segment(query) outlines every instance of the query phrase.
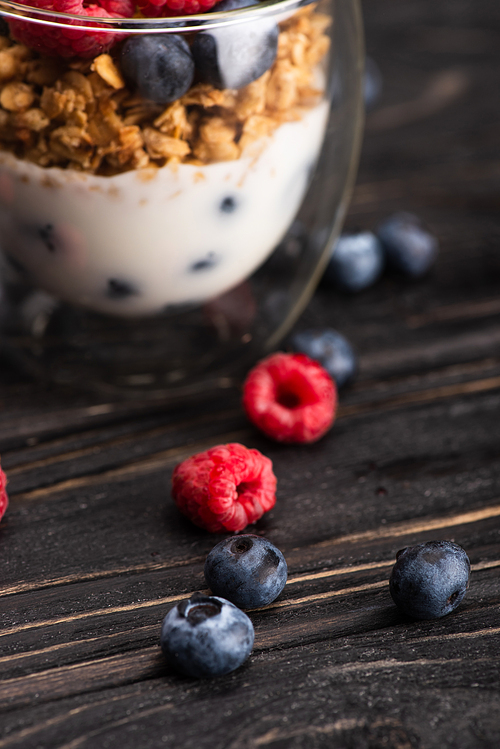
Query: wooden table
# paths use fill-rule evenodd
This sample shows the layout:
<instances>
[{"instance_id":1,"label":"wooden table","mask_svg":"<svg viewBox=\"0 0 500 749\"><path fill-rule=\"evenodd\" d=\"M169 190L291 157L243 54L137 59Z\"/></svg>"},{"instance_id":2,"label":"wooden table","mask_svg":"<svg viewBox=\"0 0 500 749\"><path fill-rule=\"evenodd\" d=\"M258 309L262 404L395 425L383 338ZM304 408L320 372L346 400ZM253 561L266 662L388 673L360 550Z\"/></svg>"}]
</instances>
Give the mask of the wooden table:
<instances>
[{"instance_id":1,"label":"wooden table","mask_svg":"<svg viewBox=\"0 0 500 749\"><path fill-rule=\"evenodd\" d=\"M373 229L382 218L400 208L418 213L441 239L441 253L435 271L425 280L411 284L391 275L358 296L340 296L320 287L298 327L333 325L354 342L361 356L357 383L342 393L338 421L328 437L309 447L280 446L263 438L246 422L236 393L184 409L163 409L142 403L108 403L88 395L44 387L21 378L4 363L0 377L0 445L12 502L0 528L0 747L85 749L107 747L133 748L314 749L498 748L500 744L500 325L499 56L499 9L495 0L365 0L367 50L383 70L385 88L379 107L369 116L358 181L347 222L348 229ZM282 549L289 563L289 582L278 602L252 615L256 632L255 650L247 664L229 676L210 682L178 678L165 664L158 645L161 620L175 601L204 586L203 562L215 539L181 519L169 498L170 473L178 460L212 445L238 440L271 456L279 482L277 506L257 527ZM429 539L453 539L468 551L473 567L470 588L458 611L440 621L411 622L398 613L389 596L388 577L398 548Z\"/></svg>"}]
</instances>

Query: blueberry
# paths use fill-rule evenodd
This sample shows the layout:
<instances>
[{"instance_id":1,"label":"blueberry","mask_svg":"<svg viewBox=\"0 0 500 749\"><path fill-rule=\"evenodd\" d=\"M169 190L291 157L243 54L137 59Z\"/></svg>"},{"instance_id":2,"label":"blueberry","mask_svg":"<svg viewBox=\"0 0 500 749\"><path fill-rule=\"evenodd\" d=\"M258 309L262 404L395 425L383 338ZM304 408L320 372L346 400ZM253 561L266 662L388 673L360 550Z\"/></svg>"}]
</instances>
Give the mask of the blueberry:
<instances>
[{"instance_id":1,"label":"blueberry","mask_svg":"<svg viewBox=\"0 0 500 749\"><path fill-rule=\"evenodd\" d=\"M416 278L423 276L434 263L437 257L439 248L437 239L424 228L420 219L409 213L401 212L392 215L378 227L377 234L385 252L388 264L392 266L409 277Z\"/></svg>"},{"instance_id":2,"label":"blueberry","mask_svg":"<svg viewBox=\"0 0 500 749\"><path fill-rule=\"evenodd\" d=\"M325 280L344 290L352 292L358 292L372 285L378 278L383 270L384 260L383 250L379 241L372 232L362 232L354 234L345 234L340 237L335 246L324 275Z\"/></svg>"},{"instance_id":3,"label":"blueberry","mask_svg":"<svg viewBox=\"0 0 500 749\"><path fill-rule=\"evenodd\" d=\"M406 614L416 619L432 619L444 616L453 611L461 602L468 586L470 571L470 562L464 549L455 543L447 541L433 541L402 549L397 554L397 560L390 577L390 593L396 605Z\"/></svg>"},{"instance_id":4,"label":"blueberry","mask_svg":"<svg viewBox=\"0 0 500 749\"><path fill-rule=\"evenodd\" d=\"M165 104L173 101L184 95L191 86L194 76L194 63L189 46L182 36L168 34L132 36L124 44L121 54L121 65L125 76L139 91L146 98L158 104Z\"/></svg>"},{"instance_id":5,"label":"blueberry","mask_svg":"<svg viewBox=\"0 0 500 749\"><path fill-rule=\"evenodd\" d=\"M191 48L200 80L221 89L238 89L249 84L264 74L273 63L276 57L278 40L278 27L274 20L266 18L213 29L209 32L200 32L195 38ZM258 0L222 0L213 9L218 12L224 12L259 5Z\"/></svg>"},{"instance_id":6,"label":"blueberry","mask_svg":"<svg viewBox=\"0 0 500 749\"><path fill-rule=\"evenodd\" d=\"M357 357L351 345L347 339L335 330L331 329L316 330L312 329L297 333L291 338L291 343L294 350L305 354L311 358L317 360L327 371L335 381L338 388L342 387L355 376L357 369Z\"/></svg>"},{"instance_id":7,"label":"blueberry","mask_svg":"<svg viewBox=\"0 0 500 749\"><path fill-rule=\"evenodd\" d=\"M54 228L52 224L47 224L40 228L39 233L40 237L49 251L54 253L56 250L56 241L54 237Z\"/></svg>"},{"instance_id":8,"label":"blueberry","mask_svg":"<svg viewBox=\"0 0 500 749\"><path fill-rule=\"evenodd\" d=\"M238 206L238 200L233 196L229 195L224 198L220 203L219 209L223 213L229 214L234 212Z\"/></svg>"},{"instance_id":9,"label":"blueberry","mask_svg":"<svg viewBox=\"0 0 500 749\"><path fill-rule=\"evenodd\" d=\"M275 600L284 588L287 578L287 565L282 552L266 539L259 536L247 534L232 537L217 544L207 556L204 571L206 581L213 593L228 599L237 606L248 609L264 606Z\"/></svg>"},{"instance_id":10,"label":"blueberry","mask_svg":"<svg viewBox=\"0 0 500 749\"><path fill-rule=\"evenodd\" d=\"M203 257L193 263L189 267L189 271L197 273L201 271L205 271L210 269L214 267L218 264L219 260L218 256L214 251L210 251Z\"/></svg>"},{"instance_id":11,"label":"blueberry","mask_svg":"<svg viewBox=\"0 0 500 749\"><path fill-rule=\"evenodd\" d=\"M381 72L376 62L370 57L366 57L363 81L363 89L365 109L368 111L374 108L378 102L382 91L383 80Z\"/></svg>"},{"instance_id":12,"label":"blueberry","mask_svg":"<svg viewBox=\"0 0 500 749\"><path fill-rule=\"evenodd\" d=\"M164 654L175 669L183 675L199 678L207 678L227 674L239 667L250 655L254 640L254 628L247 615L231 603L221 598L195 593L189 599L182 602L169 611L163 622L161 634L161 646Z\"/></svg>"},{"instance_id":13,"label":"blueberry","mask_svg":"<svg viewBox=\"0 0 500 749\"><path fill-rule=\"evenodd\" d=\"M137 295L139 292L130 282L119 279L108 279L105 295L109 298L114 299L124 299L131 296Z\"/></svg>"}]
</instances>

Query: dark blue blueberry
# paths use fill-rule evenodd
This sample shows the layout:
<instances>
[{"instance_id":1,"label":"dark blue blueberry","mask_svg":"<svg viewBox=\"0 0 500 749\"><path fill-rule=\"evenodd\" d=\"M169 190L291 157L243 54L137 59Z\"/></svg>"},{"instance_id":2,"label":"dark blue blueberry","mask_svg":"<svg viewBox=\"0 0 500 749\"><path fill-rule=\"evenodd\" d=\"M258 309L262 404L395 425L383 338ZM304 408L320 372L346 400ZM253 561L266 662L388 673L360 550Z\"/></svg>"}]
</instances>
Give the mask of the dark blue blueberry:
<instances>
[{"instance_id":1,"label":"dark blue blueberry","mask_svg":"<svg viewBox=\"0 0 500 749\"><path fill-rule=\"evenodd\" d=\"M233 196L226 196L221 202L219 207L221 212L229 214L234 212L238 206L238 200Z\"/></svg>"},{"instance_id":2,"label":"dark blue blueberry","mask_svg":"<svg viewBox=\"0 0 500 749\"><path fill-rule=\"evenodd\" d=\"M317 360L327 371L335 381L338 389L355 377L357 369L357 357L348 340L334 329L324 329L322 330L308 330L297 333L291 338L291 343L294 350L305 354L311 358Z\"/></svg>"},{"instance_id":3,"label":"dark blue blueberry","mask_svg":"<svg viewBox=\"0 0 500 749\"><path fill-rule=\"evenodd\" d=\"M52 224L47 224L39 230L39 234L42 240L47 248L50 252L56 252L56 240L54 236L54 228Z\"/></svg>"},{"instance_id":4,"label":"dark blue blueberry","mask_svg":"<svg viewBox=\"0 0 500 749\"><path fill-rule=\"evenodd\" d=\"M382 272L384 265L384 254L381 246L376 236L369 231L365 231L358 234L342 234L334 248L325 272L325 280L346 291L361 291L374 284Z\"/></svg>"},{"instance_id":5,"label":"dark blue blueberry","mask_svg":"<svg viewBox=\"0 0 500 749\"><path fill-rule=\"evenodd\" d=\"M208 252L206 256L197 261L193 263L189 266L189 271L197 273L197 272L209 270L217 265L219 260L217 254L214 252Z\"/></svg>"},{"instance_id":6,"label":"dark blue blueberry","mask_svg":"<svg viewBox=\"0 0 500 749\"><path fill-rule=\"evenodd\" d=\"M365 62L365 67L363 81L363 89L365 109L368 111L375 107L381 95L383 82L381 71L375 61L370 57L366 57Z\"/></svg>"},{"instance_id":7,"label":"dark blue blueberry","mask_svg":"<svg viewBox=\"0 0 500 749\"><path fill-rule=\"evenodd\" d=\"M381 224L377 231L377 235L381 242L386 255L388 264L410 277L415 278L421 277L429 270L436 260L439 248L437 239L424 228L419 218L409 213L401 212L393 215Z\"/></svg>"},{"instance_id":8,"label":"dark blue blueberry","mask_svg":"<svg viewBox=\"0 0 500 749\"><path fill-rule=\"evenodd\" d=\"M254 628L247 615L231 603L221 598L195 593L187 600L180 603L169 612L163 622L161 634L161 646L164 654L175 669L183 675L198 678L206 678L224 675L238 668L250 655L254 640Z\"/></svg>"},{"instance_id":9,"label":"dark blue blueberry","mask_svg":"<svg viewBox=\"0 0 500 749\"><path fill-rule=\"evenodd\" d=\"M390 577L390 593L395 603L402 612L415 619L432 619L444 616L453 611L461 602L468 586L470 571L470 562L466 553L462 547L450 541L433 541L402 549L397 554L397 560Z\"/></svg>"},{"instance_id":10,"label":"dark blue blueberry","mask_svg":"<svg viewBox=\"0 0 500 749\"><path fill-rule=\"evenodd\" d=\"M146 98L158 104L165 104L173 101L185 94L190 87L194 77L194 63L189 46L182 36L169 34L131 36L124 44L121 54L121 65L125 76L139 91Z\"/></svg>"},{"instance_id":11,"label":"dark blue blueberry","mask_svg":"<svg viewBox=\"0 0 500 749\"><path fill-rule=\"evenodd\" d=\"M344 290L352 292L358 292L372 285L378 278L382 272L384 263L383 251L380 243L374 234L370 232L363 232L354 234L343 234L336 243L324 275L325 280Z\"/></svg>"},{"instance_id":12,"label":"dark blue blueberry","mask_svg":"<svg viewBox=\"0 0 500 749\"><path fill-rule=\"evenodd\" d=\"M263 18L259 20L245 22L201 32L196 36L191 48L200 80L221 89L239 89L260 77L273 63L276 57L278 40L278 26L272 18ZM214 11L223 12L259 5L258 0L223 0L214 7Z\"/></svg>"},{"instance_id":13,"label":"dark blue blueberry","mask_svg":"<svg viewBox=\"0 0 500 749\"><path fill-rule=\"evenodd\" d=\"M140 292L129 282L118 279L109 279L107 283L106 296L112 299L124 299L131 296L137 295Z\"/></svg>"},{"instance_id":14,"label":"dark blue blueberry","mask_svg":"<svg viewBox=\"0 0 500 749\"><path fill-rule=\"evenodd\" d=\"M241 608L250 609L264 606L275 600L284 588L287 578L287 565L282 552L266 539L259 536L247 534L232 537L217 544L207 556L204 571L206 582L214 594L224 597Z\"/></svg>"}]
</instances>

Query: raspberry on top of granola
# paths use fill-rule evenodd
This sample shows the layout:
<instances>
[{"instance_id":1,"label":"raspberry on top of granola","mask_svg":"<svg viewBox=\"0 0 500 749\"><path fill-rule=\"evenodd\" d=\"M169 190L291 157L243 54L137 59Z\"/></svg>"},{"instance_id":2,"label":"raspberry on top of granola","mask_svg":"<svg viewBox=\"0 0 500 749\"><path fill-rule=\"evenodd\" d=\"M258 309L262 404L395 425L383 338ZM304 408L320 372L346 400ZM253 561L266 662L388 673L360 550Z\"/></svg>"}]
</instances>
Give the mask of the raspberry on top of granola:
<instances>
[{"instance_id":1,"label":"raspberry on top of granola","mask_svg":"<svg viewBox=\"0 0 500 749\"><path fill-rule=\"evenodd\" d=\"M67 27L46 26L16 19L9 19L8 23L13 38L41 54L70 58L77 56L83 58L91 58L109 49L118 39L117 35L109 31L82 30L79 26L73 29L69 23ZM29 7L87 17L116 18L131 18L136 11L135 0L100 0L92 4L85 4L83 0L20 0L20 3Z\"/></svg>"}]
</instances>

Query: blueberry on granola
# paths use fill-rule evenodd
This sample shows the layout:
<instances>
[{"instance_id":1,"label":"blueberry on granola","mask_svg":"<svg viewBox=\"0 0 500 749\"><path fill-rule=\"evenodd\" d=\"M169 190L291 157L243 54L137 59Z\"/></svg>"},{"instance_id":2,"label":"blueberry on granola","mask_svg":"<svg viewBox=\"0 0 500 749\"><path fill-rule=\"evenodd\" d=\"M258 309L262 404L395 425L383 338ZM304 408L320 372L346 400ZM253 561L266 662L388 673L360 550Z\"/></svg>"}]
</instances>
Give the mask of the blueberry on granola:
<instances>
[{"instance_id":1,"label":"blueberry on granola","mask_svg":"<svg viewBox=\"0 0 500 749\"><path fill-rule=\"evenodd\" d=\"M124 44L121 54L121 65L125 76L139 91L146 98L158 104L167 104L183 96L191 86L194 76L194 63L189 46L183 37L177 35L160 34L156 35L144 35L130 37Z\"/></svg>"},{"instance_id":2,"label":"blueberry on granola","mask_svg":"<svg viewBox=\"0 0 500 749\"><path fill-rule=\"evenodd\" d=\"M238 89L244 87L264 74L273 63L276 57L278 40L278 25L271 19L265 18L242 24L236 24L222 28L215 28L197 35L191 48L200 80L220 89ZM222 0L214 9L219 12L241 9L248 6L258 5L257 0Z\"/></svg>"}]
</instances>

